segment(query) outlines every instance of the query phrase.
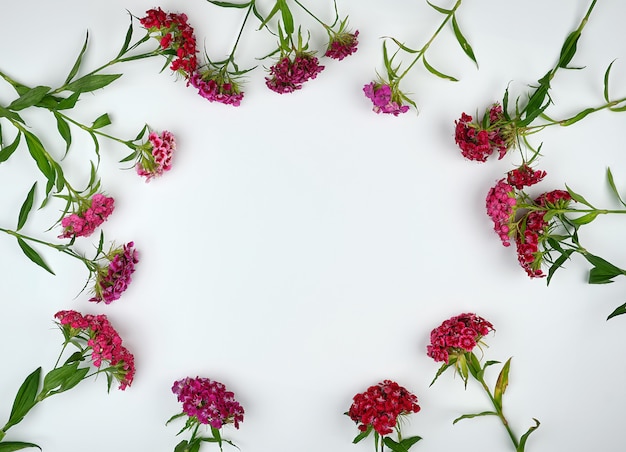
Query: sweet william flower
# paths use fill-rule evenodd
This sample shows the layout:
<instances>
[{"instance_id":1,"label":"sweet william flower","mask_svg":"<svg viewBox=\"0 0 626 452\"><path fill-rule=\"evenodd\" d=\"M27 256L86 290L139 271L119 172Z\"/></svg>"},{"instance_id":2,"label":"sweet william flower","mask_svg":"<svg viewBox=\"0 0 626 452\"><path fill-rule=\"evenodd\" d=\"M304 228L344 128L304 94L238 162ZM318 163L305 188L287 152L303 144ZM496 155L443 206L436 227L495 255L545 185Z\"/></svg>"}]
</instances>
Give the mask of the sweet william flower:
<instances>
[{"instance_id":1,"label":"sweet william flower","mask_svg":"<svg viewBox=\"0 0 626 452\"><path fill-rule=\"evenodd\" d=\"M346 57L351 55L357 51L359 30L357 30L353 33L343 31L339 33L332 34L325 55L327 57L341 61Z\"/></svg>"},{"instance_id":2,"label":"sweet william flower","mask_svg":"<svg viewBox=\"0 0 626 452\"><path fill-rule=\"evenodd\" d=\"M308 81L315 78L325 67L319 64L318 59L308 52L296 52L293 61L289 55L284 56L274 65L270 67L269 71L270 77L266 77L266 86L273 91L281 94L293 92L302 88L303 84Z\"/></svg>"},{"instance_id":3,"label":"sweet william flower","mask_svg":"<svg viewBox=\"0 0 626 452\"><path fill-rule=\"evenodd\" d=\"M390 114L397 116L401 113L406 113L409 109L409 105L402 105L401 99L402 95L398 90L385 83L372 82L363 86L364 95L371 100L374 106L372 110L378 114L381 113Z\"/></svg>"},{"instance_id":4,"label":"sweet william flower","mask_svg":"<svg viewBox=\"0 0 626 452\"><path fill-rule=\"evenodd\" d=\"M221 103L226 105L239 106L244 96L239 87L238 83L234 80L228 74L224 75L217 71L209 70L195 72L191 77L189 82L191 86L198 89L198 94L209 101Z\"/></svg>"},{"instance_id":5,"label":"sweet william flower","mask_svg":"<svg viewBox=\"0 0 626 452\"><path fill-rule=\"evenodd\" d=\"M479 316L473 313L465 313L452 317L444 322L438 327L432 330L430 336L431 343L427 346L427 355L437 362L449 363L452 356L455 358L462 354L472 351L475 346L481 342L482 338L494 330L493 326L490 322Z\"/></svg>"},{"instance_id":6,"label":"sweet william flower","mask_svg":"<svg viewBox=\"0 0 626 452\"><path fill-rule=\"evenodd\" d=\"M138 261L137 252L134 248L134 242L130 242L120 247L113 250L106 255L106 259L110 262L107 267L98 266L95 277L94 296L89 300L93 302L104 302L108 304L120 298L121 294L127 289L131 281L131 276L135 269L135 265Z\"/></svg>"},{"instance_id":7,"label":"sweet william flower","mask_svg":"<svg viewBox=\"0 0 626 452\"><path fill-rule=\"evenodd\" d=\"M487 111L481 123L473 122L472 116L463 113L460 119L455 122L455 141L460 148L463 156L467 159L480 162L485 162L490 155L497 153L499 159L503 158L514 143L515 135L509 131L515 126L505 119L501 104L495 103Z\"/></svg>"},{"instance_id":8,"label":"sweet william flower","mask_svg":"<svg viewBox=\"0 0 626 452\"><path fill-rule=\"evenodd\" d=\"M154 178L160 176L165 172L170 170L172 166L172 160L173 154L176 149L176 143L174 135L168 131L163 131L160 135L152 130L148 136L148 140L142 145L137 147L137 161L135 168L138 175L146 178L146 183Z\"/></svg>"},{"instance_id":9,"label":"sweet william flower","mask_svg":"<svg viewBox=\"0 0 626 452\"><path fill-rule=\"evenodd\" d=\"M510 239L515 229L514 223L517 200L514 188L503 179L501 179L489 191L486 198L486 207L487 213L494 223L494 230L499 236L504 246L510 246Z\"/></svg>"},{"instance_id":10,"label":"sweet william flower","mask_svg":"<svg viewBox=\"0 0 626 452\"><path fill-rule=\"evenodd\" d=\"M61 225L64 231L58 238L63 238L86 237L92 234L112 213L114 209L114 198L106 196L100 193L97 193L89 200L78 199L79 208L78 212L70 214L61 220Z\"/></svg>"}]
</instances>

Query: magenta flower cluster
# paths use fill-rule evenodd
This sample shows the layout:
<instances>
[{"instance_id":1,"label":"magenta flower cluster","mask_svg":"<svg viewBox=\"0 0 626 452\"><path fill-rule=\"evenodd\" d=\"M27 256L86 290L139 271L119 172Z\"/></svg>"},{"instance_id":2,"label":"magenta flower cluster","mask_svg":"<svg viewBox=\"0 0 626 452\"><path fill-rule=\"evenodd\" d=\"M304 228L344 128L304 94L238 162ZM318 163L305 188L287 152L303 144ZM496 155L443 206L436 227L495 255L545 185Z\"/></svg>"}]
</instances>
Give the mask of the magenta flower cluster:
<instances>
[{"instance_id":1,"label":"magenta flower cluster","mask_svg":"<svg viewBox=\"0 0 626 452\"><path fill-rule=\"evenodd\" d=\"M351 55L357 51L359 30L358 30L353 33L344 32L335 34L330 41L325 56L327 57L341 61L346 57Z\"/></svg>"},{"instance_id":2,"label":"magenta flower cluster","mask_svg":"<svg viewBox=\"0 0 626 452\"><path fill-rule=\"evenodd\" d=\"M160 176L166 171L170 170L172 166L172 159L173 153L176 149L176 143L173 134L168 131L163 131L160 135L153 131L149 134L146 146L146 152L141 153L140 158L136 165L136 171L138 175L146 178L146 182L149 182L152 178Z\"/></svg>"},{"instance_id":3,"label":"magenta flower cluster","mask_svg":"<svg viewBox=\"0 0 626 452\"><path fill-rule=\"evenodd\" d=\"M90 357L94 366L100 369L104 361L108 364L104 371L116 378L119 382L119 389L124 390L132 384L135 372L134 357L122 344L122 340L105 315L83 315L76 311L66 310L55 313L59 326L64 332L64 337L69 341L79 337L87 341L87 349L82 352L91 352Z\"/></svg>"},{"instance_id":4,"label":"magenta flower cluster","mask_svg":"<svg viewBox=\"0 0 626 452\"><path fill-rule=\"evenodd\" d=\"M239 106L245 94L239 91L238 87L232 81L228 82L222 82L217 78L212 76L211 71L204 74L197 72L192 75L189 81L190 85L197 89L200 96L212 102L216 102L228 105Z\"/></svg>"},{"instance_id":5,"label":"magenta flower cluster","mask_svg":"<svg viewBox=\"0 0 626 452\"><path fill-rule=\"evenodd\" d=\"M200 377L193 378L187 377L174 383L172 387L172 391L183 405L183 412L201 424L207 424L216 429L220 429L223 425L232 423L237 429L244 418L244 410L234 397L234 393L226 390L225 384Z\"/></svg>"},{"instance_id":6,"label":"magenta flower cluster","mask_svg":"<svg viewBox=\"0 0 626 452\"><path fill-rule=\"evenodd\" d=\"M505 179L501 179L489 191L486 198L486 207L487 213L494 223L494 230L499 236L504 246L510 246L510 237L513 226L515 207L517 203L514 188L505 181Z\"/></svg>"},{"instance_id":7,"label":"magenta flower cluster","mask_svg":"<svg viewBox=\"0 0 626 452\"><path fill-rule=\"evenodd\" d=\"M485 162L490 155L497 151L499 159L503 158L508 151L510 139L505 131L507 123L501 105L496 103L492 105L488 112L488 116L489 120L485 126L484 122L480 124L473 122L473 117L463 112L460 119L455 122L455 141L460 148L463 156L468 159L474 161Z\"/></svg>"},{"instance_id":8,"label":"magenta flower cluster","mask_svg":"<svg viewBox=\"0 0 626 452\"><path fill-rule=\"evenodd\" d=\"M525 163L519 167L507 173L507 183L519 190L523 189L525 187L529 187L538 183L548 174L542 170L534 170Z\"/></svg>"},{"instance_id":9,"label":"magenta flower cluster","mask_svg":"<svg viewBox=\"0 0 626 452\"><path fill-rule=\"evenodd\" d=\"M397 116L401 113L406 113L409 109L409 105L403 105L394 99L394 93L391 86L387 84L380 84L375 82L371 82L363 87L364 95L371 100L374 106L372 110L377 113L394 114L392 115Z\"/></svg>"},{"instance_id":10,"label":"magenta flower cluster","mask_svg":"<svg viewBox=\"0 0 626 452\"><path fill-rule=\"evenodd\" d=\"M438 327L432 330L430 336L431 342L427 347L427 355L432 358L437 362L443 362L448 363L451 355L456 355L472 351L482 338L494 330L493 326L490 322L475 314L471 313L464 313L446 320Z\"/></svg>"},{"instance_id":11,"label":"magenta flower cluster","mask_svg":"<svg viewBox=\"0 0 626 452\"><path fill-rule=\"evenodd\" d=\"M104 302L109 305L112 301L119 299L121 295L128 287L131 282L131 276L135 269L135 265L138 261L137 252L134 248L134 242L130 242L111 252L107 257L110 261L108 267L98 269L96 276L95 288L94 289L95 295L89 300L93 302Z\"/></svg>"},{"instance_id":12,"label":"magenta flower cluster","mask_svg":"<svg viewBox=\"0 0 626 452\"><path fill-rule=\"evenodd\" d=\"M58 237L60 238L86 237L90 235L110 216L114 209L114 199L98 193L92 197L88 207L82 210L77 213L73 213L63 218L60 225L63 227L63 233Z\"/></svg>"},{"instance_id":13,"label":"magenta flower cluster","mask_svg":"<svg viewBox=\"0 0 626 452\"><path fill-rule=\"evenodd\" d=\"M274 65L270 67L269 71L270 77L266 77L266 86L270 89L280 94L289 93L301 89L303 84L308 80L315 79L320 72L325 68L319 64L318 58L306 53L297 54L293 60L288 56L284 56Z\"/></svg>"}]
</instances>

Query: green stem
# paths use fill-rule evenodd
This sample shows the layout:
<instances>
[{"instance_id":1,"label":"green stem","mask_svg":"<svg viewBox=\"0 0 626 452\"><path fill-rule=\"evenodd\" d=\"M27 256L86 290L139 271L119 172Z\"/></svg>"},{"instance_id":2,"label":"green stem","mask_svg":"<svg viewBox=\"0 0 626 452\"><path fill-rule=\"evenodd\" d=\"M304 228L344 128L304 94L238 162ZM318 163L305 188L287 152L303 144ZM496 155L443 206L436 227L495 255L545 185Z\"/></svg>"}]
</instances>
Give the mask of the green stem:
<instances>
[{"instance_id":1,"label":"green stem","mask_svg":"<svg viewBox=\"0 0 626 452\"><path fill-rule=\"evenodd\" d=\"M108 134L103 132L98 129L94 129L79 122L64 114L59 111L55 112L64 119L80 128L86 132L95 134L100 136L117 142L130 147L133 147L133 142L128 140L124 140Z\"/></svg>"},{"instance_id":2,"label":"green stem","mask_svg":"<svg viewBox=\"0 0 626 452\"><path fill-rule=\"evenodd\" d=\"M426 51L444 27L453 16L456 11L460 6L463 0L457 0L456 4L453 7L440 25L426 44L419 50L417 55L407 68L396 80L394 84L397 85L399 82L412 68L424 55Z\"/></svg>"},{"instance_id":3,"label":"green stem","mask_svg":"<svg viewBox=\"0 0 626 452\"><path fill-rule=\"evenodd\" d=\"M315 20L323 26L327 31L331 31L331 28L323 22L308 9L302 4L297 0L293 1L299 6L308 14Z\"/></svg>"},{"instance_id":4,"label":"green stem","mask_svg":"<svg viewBox=\"0 0 626 452\"><path fill-rule=\"evenodd\" d=\"M491 391L485 381L483 377L479 377L474 374L474 377L481 385L487 394L492 404L496 411L497 415L500 419L506 430L516 450L519 446L519 442L516 436L513 432L509 425L508 421L504 415L502 408L498 404L495 399Z\"/></svg>"},{"instance_id":5,"label":"green stem","mask_svg":"<svg viewBox=\"0 0 626 452\"><path fill-rule=\"evenodd\" d=\"M254 1L252 1L249 6L238 34L237 37L227 61L229 62L233 62L234 60L234 55L239 42L243 33L243 31L247 22L251 12L254 6Z\"/></svg>"}]
</instances>

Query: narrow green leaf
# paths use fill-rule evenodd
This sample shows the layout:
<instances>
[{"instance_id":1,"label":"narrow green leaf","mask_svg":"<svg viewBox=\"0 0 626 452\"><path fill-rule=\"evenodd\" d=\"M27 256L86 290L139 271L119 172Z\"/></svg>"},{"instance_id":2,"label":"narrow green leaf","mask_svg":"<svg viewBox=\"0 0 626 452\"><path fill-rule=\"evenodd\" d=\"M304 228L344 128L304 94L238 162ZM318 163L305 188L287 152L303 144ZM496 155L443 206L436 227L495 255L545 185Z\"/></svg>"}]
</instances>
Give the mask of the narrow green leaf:
<instances>
[{"instance_id":1,"label":"narrow green leaf","mask_svg":"<svg viewBox=\"0 0 626 452\"><path fill-rule=\"evenodd\" d=\"M45 262L39 254L22 239L18 237L17 240L20 247L26 256L33 262L50 273L56 275Z\"/></svg>"},{"instance_id":2,"label":"narrow green leaf","mask_svg":"<svg viewBox=\"0 0 626 452\"><path fill-rule=\"evenodd\" d=\"M107 113L104 113L96 119L93 123L91 127L93 129L98 129L106 126L111 124L111 121Z\"/></svg>"},{"instance_id":3,"label":"narrow green leaf","mask_svg":"<svg viewBox=\"0 0 626 452\"><path fill-rule=\"evenodd\" d=\"M187 445L188 447L188 442L187 440L183 440L175 446L174 452L187 452L188 450Z\"/></svg>"},{"instance_id":4,"label":"narrow green leaf","mask_svg":"<svg viewBox=\"0 0 626 452\"><path fill-rule=\"evenodd\" d=\"M528 430L520 439L519 445L517 448L516 452L524 452L526 443L530 434L534 432L540 425L540 422L536 419L532 418L535 422L535 426L531 426Z\"/></svg>"},{"instance_id":5,"label":"narrow green leaf","mask_svg":"<svg viewBox=\"0 0 626 452\"><path fill-rule=\"evenodd\" d=\"M621 197L614 181L614 179L611 171L609 167L607 167L607 180L611 189L621 204L626 207L626 204Z\"/></svg>"},{"instance_id":6,"label":"narrow green leaf","mask_svg":"<svg viewBox=\"0 0 626 452\"><path fill-rule=\"evenodd\" d=\"M626 314L626 303L625 303L614 310L607 318L607 320L608 320L619 315Z\"/></svg>"},{"instance_id":7,"label":"narrow green leaf","mask_svg":"<svg viewBox=\"0 0 626 452\"><path fill-rule=\"evenodd\" d=\"M572 223L579 226L584 225L590 223L598 216L599 212L595 211L586 214L580 217L575 218L570 220Z\"/></svg>"},{"instance_id":8,"label":"narrow green leaf","mask_svg":"<svg viewBox=\"0 0 626 452\"><path fill-rule=\"evenodd\" d=\"M462 33L460 29L455 15L452 15L452 24L455 36L459 44L467 56L475 63L478 69L478 64L473 50L471 46L467 40Z\"/></svg>"},{"instance_id":9,"label":"narrow green leaf","mask_svg":"<svg viewBox=\"0 0 626 452\"><path fill-rule=\"evenodd\" d=\"M29 214L32 209L37 182L35 182L32 186L27 195L27 196L22 205L19 213L17 226L16 230L19 231L25 224Z\"/></svg>"},{"instance_id":10,"label":"narrow green leaf","mask_svg":"<svg viewBox=\"0 0 626 452\"><path fill-rule=\"evenodd\" d=\"M11 452L20 450L28 448L37 448L41 450L41 447L33 443L21 442L0 442L0 452Z\"/></svg>"},{"instance_id":11,"label":"narrow green leaf","mask_svg":"<svg viewBox=\"0 0 626 452\"><path fill-rule=\"evenodd\" d=\"M437 70L427 62L425 55L424 55L422 59L422 61L425 67L428 71L436 76L441 78L456 82L459 80L451 76L445 74Z\"/></svg>"},{"instance_id":12,"label":"narrow green leaf","mask_svg":"<svg viewBox=\"0 0 626 452\"><path fill-rule=\"evenodd\" d=\"M251 3L252 2L242 3L238 3L221 1L211 0L207 0L208 2L213 4L217 6L231 8L244 8L248 7Z\"/></svg>"},{"instance_id":13,"label":"narrow green leaf","mask_svg":"<svg viewBox=\"0 0 626 452\"><path fill-rule=\"evenodd\" d=\"M38 390L41 372L41 367L39 367L26 377L19 389L14 400L9 419L4 428L6 430L11 426L15 425L21 421L28 412L36 403L36 398Z\"/></svg>"},{"instance_id":14,"label":"narrow green leaf","mask_svg":"<svg viewBox=\"0 0 626 452\"><path fill-rule=\"evenodd\" d=\"M5 117L20 123L24 124L24 120L16 113L1 106L0 107L0 118Z\"/></svg>"},{"instance_id":15,"label":"narrow green leaf","mask_svg":"<svg viewBox=\"0 0 626 452\"><path fill-rule=\"evenodd\" d=\"M267 24L280 9L280 7L278 1L277 1L272 9L266 18L263 18L258 12L255 6L254 11L254 12L257 17L262 22L259 26L259 30L266 26Z\"/></svg>"},{"instance_id":16,"label":"narrow green leaf","mask_svg":"<svg viewBox=\"0 0 626 452\"><path fill-rule=\"evenodd\" d=\"M123 74L95 74L82 77L64 86L64 90L81 93L94 91L103 88L119 78Z\"/></svg>"},{"instance_id":17,"label":"narrow green leaf","mask_svg":"<svg viewBox=\"0 0 626 452\"><path fill-rule=\"evenodd\" d=\"M581 120L590 114L596 112L594 111L598 111L594 108L589 107L591 108L587 108L579 113L573 117L559 122L559 125L564 126L569 126Z\"/></svg>"},{"instance_id":18,"label":"narrow green leaf","mask_svg":"<svg viewBox=\"0 0 626 452\"><path fill-rule=\"evenodd\" d=\"M410 48L393 37L388 38L392 40L393 40L396 45L407 53L414 54L419 52L419 50L417 50Z\"/></svg>"},{"instance_id":19,"label":"narrow green leaf","mask_svg":"<svg viewBox=\"0 0 626 452\"><path fill-rule=\"evenodd\" d=\"M455 424L461 420L465 419L469 419L477 417L493 415L497 416L497 412L491 411L484 411L484 412L472 414L466 414L461 416L457 418L453 421L453 424Z\"/></svg>"},{"instance_id":20,"label":"narrow green leaf","mask_svg":"<svg viewBox=\"0 0 626 452\"><path fill-rule=\"evenodd\" d=\"M437 11L445 15L449 15L453 13L453 10L447 9L445 9L433 4L429 1L427 0L427 3L433 8Z\"/></svg>"},{"instance_id":21,"label":"narrow green leaf","mask_svg":"<svg viewBox=\"0 0 626 452\"><path fill-rule=\"evenodd\" d=\"M56 110L63 110L70 109L74 108L80 96L80 92L75 92L66 98L60 101L57 105Z\"/></svg>"},{"instance_id":22,"label":"narrow green leaf","mask_svg":"<svg viewBox=\"0 0 626 452\"><path fill-rule=\"evenodd\" d=\"M386 437L383 437L383 442L388 448L394 452L408 452L408 449L388 436L384 436Z\"/></svg>"},{"instance_id":23,"label":"narrow green leaf","mask_svg":"<svg viewBox=\"0 0 626 452\"><path fill-rule=\"evenodd\" d=\"M116 58L118 59L122 57L127 51L133 34L133 24L132 15L130 15L130 23L126 33L125 38L118 54Z\"/></svg>"},{"instance_id":24,"label":"narrow green leaf","mask_svg":"<svg viewBox=\"0 0 626 452\"><path fill-rule=\"evenodd\" d=\"M569 187L566 184L566 188L568 192L574 201L578 202L587 206L591 208L595 209L583 196L575 192Z\"/></svg>"},{"instance_id":25,"label":"narrow green leaf","mask_svg":"<svg viewBox=\"0 0 626 452\"><path fill-rule=\"evenodd\" d=\"M37 136L27 131L23 131L30 154L32 156L41 172L48 180L54 183L55 177L55 173L48 159L47 154L43 145Z\"/></svg>"},{"instance_id":26,"label":"narrow green leaf","mask_svg":"<svg viewBox=\"0 0 626 452\"><path fill-rule=\"evenodd\" d=\"M9 145L0 149L0 163L1 163L9 159L12 154L14 153L18 146L20 142L21 136L21 132L18 132L13 142Z\"/></svg>"},{"instance_id":27,"label":"narrow green leaf","mask_svg":"<svg viewBox=\"0 0 626 452\"><path fill-rule=\"evenodd\" d=\"M41 101L46 94L50 91L51 88L47 86L38 86L31 89L22 95L17 99L10 104L7 108L14 111L19 111L34 105Z\"/></svg>"},{"instance_id":28,"label":"narrow green leaf","mask_svg":"<svg viewBox=\"0 0 626 452\"><path fill-rule=\"evenodd\" d=\"M53 111L55 117L57 122L57 129L59 133L65 142L66 144L66 149L65 153L67 154L71 145L72 140L71 131L69 125L65 119L57 112Z\"/></svg>"},{"instance_id":29,"label":"narrow green leaf","mask_svg":"<svg viewBox=\"0 0 626 452\"><path fill-rule=\"evenodd\" d=\"M423 438L417 436L413 436L411 437L403 438L400 442L400 444L406 448L407 450Z\"/></svg>"},{"instance_id":30,"label":"narrow green leaf","mask_svg":"<svg viewBox=\"0 0 626 452\"><path fill-rule=\"evenodd\" d=\"M72 80L77 73L80 67L82 60L87 48L89 35L87 30L84 43L82 48L64 83L65 86Z\"/></svg>"},{"instance_id":31,"label":"narrow green leaf","mask_svg":"<svg viewBox=\"0 0 626 452\"><path fill-rule=\"evenodd\" d=\"M371 423L370 425L368 425L366 430L360 433L353 439L352 443L355 444L359 442L369 436L373 430Z\"/></svg>"},{"instance_id":32,"label":"narrow green leaf","mask_svg":"<svg viewBox=\"0 0 626 452\"><path fill-rule=\"evenodd\" d=\"M496 384L494 390L494 400L498 407L502 410L502 398L505 392L508 385L509 379L509 374L511 358L509 358L504 365L497 379Z\"/></svg>"},{"instance_id":33,"label":"narrow green leaf","mask_svg":"<svg viewBox=\"0 0 626 452\"><path fill-rule=\"evenodd\" d=\"M432 381L431 382L429 386L433 385L440 375L442 375L444 371L455 364L456 360L456 358L451 358L447 364L445 363L441 365Z\"/></svg>"},{"instance_id":34,"label":"narrow green leaf","mask_svg":"<svg viewBox=\"0 0 626 452\"><path fill-rule=\"evenodd\" d=\"M581 35L581 30L575 30L567 37L561 50L558 67L562 68L566 68L567 66L573 58L577 50L577 43Z\"/></svg>"},{"instance_id":35,"label":"narrow green leaf","mask_svg":"<svg viewBox=\"0 0 626 452\"><path fill-rule=\"evenodd\" d=\"M574 250L568 250L561 253L559 258L556 259L549 269L547 279L547 284L548 286L552 278L555 273L570 257Z\"/></svg>"},{"instance_id":36,"label":"narrow green leaf","mask_svg":"<svg viewBox=\"0 0 626 452\"><path fill-rule=\"evenodd\" d=\"M609 84L610 72L615 61L614 59L609 65L606 70L604 76L604 88L603 92L604 98L607 103L611 103L609 96Z\"/></svg>"},{"instance_id":37,"label":"narrow green leaf","mask_svg":"<svg viewBox=\"0 0 626 452\"><path fill-rule=\"evenodd\" d=\"M285 0L277 0L281 14L286 33L291 36L295 31L293 17L291 12Z\"/></svg>"}]
</instances>

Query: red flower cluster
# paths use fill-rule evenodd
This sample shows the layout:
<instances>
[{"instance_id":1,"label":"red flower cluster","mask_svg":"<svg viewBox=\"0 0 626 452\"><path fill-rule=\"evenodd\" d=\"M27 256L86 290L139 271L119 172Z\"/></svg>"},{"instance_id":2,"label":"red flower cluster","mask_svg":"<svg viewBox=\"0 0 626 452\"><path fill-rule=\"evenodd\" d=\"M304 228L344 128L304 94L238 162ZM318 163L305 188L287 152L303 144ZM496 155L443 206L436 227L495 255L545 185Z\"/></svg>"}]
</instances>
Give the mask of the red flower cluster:
<instances>
[{"instance_id":1,"label":"red flower cluster","mask_svg":"<svg viewBox=\"0 0 626 452\"><path fill-rule=\"evenodd\" d=\"M358 30L353 33L344 32L335 34L330 41L325 56L327 57L341 61L341 60L357 51L359 30Z\"/></svg>"},{"instance_id":2,"label":"red flower cluster","mask_svg":"<svg viewBox=\"0 0 626 452\"><path fill-rule=\"evenodd\" d=\"M172 62L170 68L173 71L180 71L187 79L194 73L197 67L197 51L194 30L187 22L187 16L183 14L166 13L160 8L148 10L145 17L140 19L140 24L151 33L159 40L161 48L165 56L171 58L173 53L176 57Z\"/></svg>"},{"instance_id":3,"label":"red flower cluster","mask_svg":"<svg viewBox=\"0 0 626 452\"><path fill-rule=\"evenodd\" d=\"M114 199L98 193L92 197L88 207L78 212L62 218L61 224L64 229L59 238L85 237L90 235L110 216L114 209Z\"/></svg>"},{"instance_id":4,"label":"red flower cluster","mask_svg":"<svg viewBox=\"0 0 626 452\"><path fill-rule=\"evenodd\" d=\"M512 186L507 183L504 179L500 179L489 191L486 198L486 205L487 213L494 223L494 230L499 236L504 246L509 246L511 231L515 213L515 207L517 203L515 192Z\"/></svg>"},{"instance_id":5,"label":"red flower cluster","mask_svg":"<svg viewBox=\"0 0 626 452\"><path fill-rule=\"evenodd\" d=\"M547 211L552 208L565 208L571 199L571 195L567 191L560 190L556 190L540 195L534 202L539 206L545 208L545 210L532 211L527 214L524 220L524 227L520 228L516 236L516 240L518 260L530 278L544 277L545 275L541 268L542 258L542 254L539 250L539 246L545 239L549 230L549 222L544 219Z\"/></svg>"},{"instance_id":6,"label":"red flower cluster","mask_svg":"<svg viewBox=\"0 0 626 452\"><path fill-rule=\"evenodd\" d=\"M271 66L269 72L272 77L266 77L266 84L268 88L280 94L289 93L302 88L303 83L316 77L325 67L320 65L318 59L306 53L296 55L293 61L288 55L280 59L275 65Z\"/></svg>"},{"instance_id":7,"label":"red flower cluster","mask_svg":"<svg viewBox=\"0 0 626 452\"><path fill-rule=\"evenodd\" d=\"M445 321L438 327L432 330L430 336L431 344L427 346L427 355L432 358L437 362L443 362L448 363L450 355L456 355L472 351L479 341L490 332L494 330L493 325L483 318L472 313L465 313L453 317Z\"/></svg>"},{"instance_id":8,"label":"red flower cluster","mask_svg":"<svg viewBox=\"0 0 626 452\"><path fill-rule=\"evenodd\" d=\"M163 131L160 136L155 132L151 132L148 137L148 142L141 148L145 147L145 153L142 153L139 160L135 166L137 174L146 178L147 183L153 178L161 175L166 171L170 171L173 152L176 148L175 137L168 131Z\"/></svg>"},{"instance_id":9,"label":"red flower cluster","mask_svg":"<svg viewBox=\"0 0 626 452\"><path fill-rule=\"evenodd\" d=\"M485 162L490 155L497 151L501 160L508 151L507 137L503 131L502 124L505 121L502 108L499 104L494 104L488 112L489 120L485 126L472 122L472 116L463 113L460 119L455 122L455 140L461 150L464 157L470 160Z\"/></svg>"},{"instance_id":10,"label":"red flower cluster","mask_svg":"<svg viewBox=\"0 0 626 452\"><path fill-rule=\"evenodd\" d=\"M76 311L69 310L56 312L55 317L58 321L59 326L64 332L64 336L69 340L79 337L86 339L88 348L84 352L91 350L91 359L94 366L100 368L105 361L108 365L103 371L108 373L119 381L119 389L123 390L131 385L135 375L134 357L122 344L122 340L117 332L112 326L105 315L83 315Z\"/></svg>"},{"instance_id":11,"label":"red flower cluster","mask_svg":"<svg viewBox=\"0 0 626 452\"><path fill-rule=\"evenodd\" d=\"M522 189L533 185L541 181L546 175L546 171L534 170L524 163L522 166L507 173L507 182L509 184L517 189Z\"/></svg>"},{"instance_id":12,"label":"red flower cluster","mask_svg":"<svg viewBox=\"0 0 626 452\"><path fill-rule=\"evenodd\" d=\"M131 276L135 269L135 264L138 263L137 252L133 247L135 242L129 242L129 243L112 251L107 257L110 261L108 268L100 268L97 273L94 291L95 295L88 301L99 302L104 301L106 305L113 301L119 299L121 295L128 287L131 281Z\"/></svg>"},{"instance_id":13,"label":"red flower cluster","mask_svg":"<svg viewBox=\"0 0 626 452\"><path fill-rule=\"evenodd\" d=\"M228 105L239 106L245 93L240 92L236 84L231 81L227 82L221 81L219 77L210 72L203 74L197 72L192 75L189 82L193 87L197 88L200 96L212 102L217 102Z\"/></svg>"},{"instance_id":14,"label":"red flower cluster","mask_svg":"<svg viewBox=\"0 0 626 452\"><path fill-rule=\"evenodd\" d=\"M392 433L397 423L399 416L420 412L417 397L406 389L395 382L389 380L385 380L377 385L369 387L364 393L360 393L354 396L353 403L349 409L348 414L353 421L357 422L360 431L366 431L370 426L381 435L386 435Z\"/></svg>"},{"instance_id":15,"label":"red flower cluster","mask_svg":"<svg viewBox=\"0 0 626 452\"><path fill-rule=\"evenodd\" d=\"M194 378L187 377L174 383L172 388L172 392L177 395L177 400L183 404L183 412L191 418L195 418L200 424L209 424L212 428L220 429L224 424L233 423L235 428L239 428L239 423L243 422L244 410L241 406L234 398L234 393L226 390L225 384L205 378L198 377Z\"/></svg>"}]
</instances>

